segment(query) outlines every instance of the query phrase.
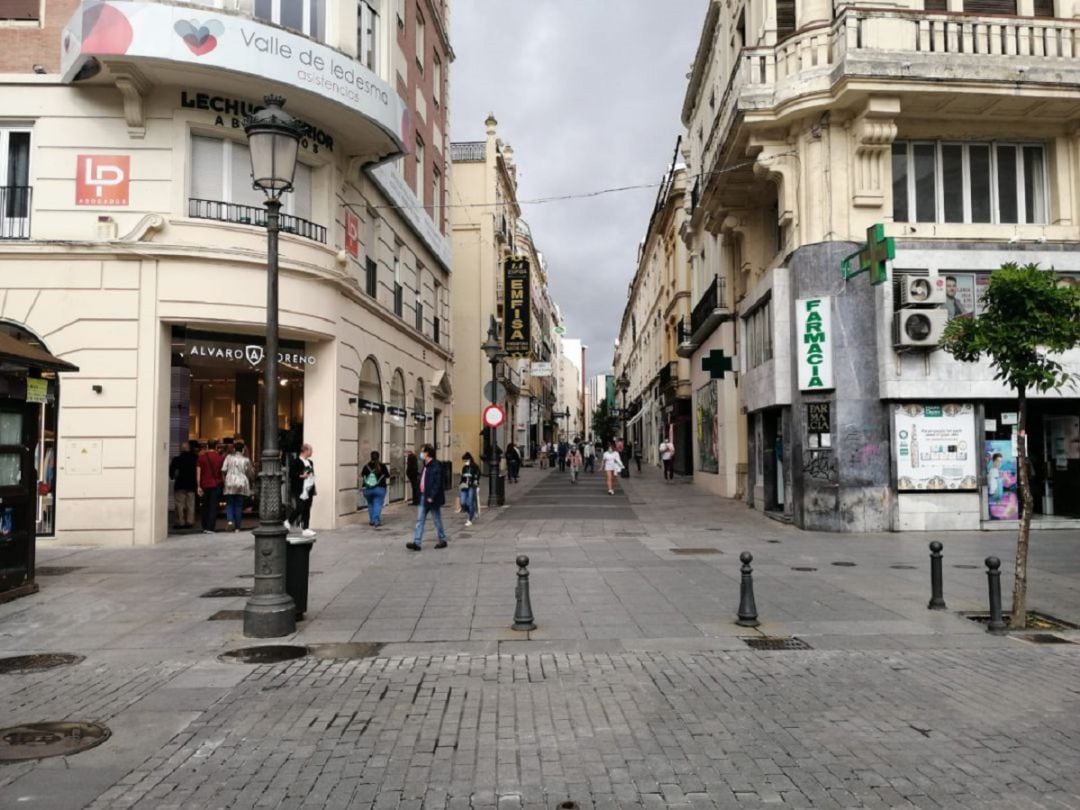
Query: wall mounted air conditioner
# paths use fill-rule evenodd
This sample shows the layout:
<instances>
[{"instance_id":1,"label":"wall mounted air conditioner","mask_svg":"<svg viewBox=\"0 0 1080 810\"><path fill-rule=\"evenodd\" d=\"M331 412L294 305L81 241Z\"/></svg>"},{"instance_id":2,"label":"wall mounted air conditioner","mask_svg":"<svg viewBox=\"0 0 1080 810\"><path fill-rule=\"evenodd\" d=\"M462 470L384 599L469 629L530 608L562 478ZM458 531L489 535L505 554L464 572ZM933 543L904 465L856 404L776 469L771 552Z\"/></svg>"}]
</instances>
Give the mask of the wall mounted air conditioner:
<instances>
[{"instance_id":1,"label":"wall mounted air conditioner","mask_svg":"<svg viewBox=\"0 0 1080 810\"><path fill-rule=\"evenodd\" d=\"M945 280L932 272L927 276L899 275L899 294L901 307L911 307L934 306L944 304L946 300Z\"/></svg>"},{"instance_id":2,"label":"wall mounted air conditioner","mask_svg":"<svg viewBox=\"0 0 1080 810\"><path fill-rule=\"evenodd\" d=\"M902 347L906 348L917 347L935 348L939 343L948 319L947 310L940 309L906 309L894 313L893 338L894 347Z\"/></svg>"}]
</instances>

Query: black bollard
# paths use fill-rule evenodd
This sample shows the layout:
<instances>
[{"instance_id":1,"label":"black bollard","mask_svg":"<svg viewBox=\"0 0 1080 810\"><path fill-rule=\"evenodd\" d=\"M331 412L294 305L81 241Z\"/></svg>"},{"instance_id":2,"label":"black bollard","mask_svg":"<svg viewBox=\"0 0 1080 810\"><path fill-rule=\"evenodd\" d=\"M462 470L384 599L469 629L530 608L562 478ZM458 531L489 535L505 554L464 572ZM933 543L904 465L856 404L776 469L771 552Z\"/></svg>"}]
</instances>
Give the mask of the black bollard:
<instances>
[{"instance_id":1,"label":"black bollard","mask_svg":"<svg viewBox=\"0 0 1080 810\"><path fill-rule=\"evenodd\" d=\"M1001 635L1005 633L1007 626L1002 617L1002 610L1000 580L1000 569L1001 563L998 558L992 556L986 558L987 573L989 590L990 618L987 628L987 632L997 635Z\"/></svg>"},{"instance_id":2,"label":"black bollard","mask_svg":"<svg viewBox=\"0 0 1080 810\"><path fill-rule=\"evenodd\" d=\"M942 552L943 544L937 540L929 543L931 564L931 581L932 595L928 605L928 609L935 610L946 610L946 604L943 598Z\"/></svg>"},{"instance_id":3,"label":"black bollard","mask_svg":"<svg viewBox=\"0 0 1080 810\"><path fill-rule=\"evenodd\" d=\"M529 559L525 554L517 557L516 562L518 566L516 592L516 607L512 629L516 630L527 631L535 630L536 628L532 611L529 590L529 574L528 569Z\"/></svg>"},{"instance_id":4,"label":"black bollard","mask_svg":"<svg viewBox=\"0 0 1080 810\"><path fill-rule=\"evenodd\" d=\"M737 625L747 627L755 627L759 625L753 589L752 570L751 566L752 554L748 552L744 552L739 556L742 563L741 571L740 598Z\"/></svg>"}]
</instances>

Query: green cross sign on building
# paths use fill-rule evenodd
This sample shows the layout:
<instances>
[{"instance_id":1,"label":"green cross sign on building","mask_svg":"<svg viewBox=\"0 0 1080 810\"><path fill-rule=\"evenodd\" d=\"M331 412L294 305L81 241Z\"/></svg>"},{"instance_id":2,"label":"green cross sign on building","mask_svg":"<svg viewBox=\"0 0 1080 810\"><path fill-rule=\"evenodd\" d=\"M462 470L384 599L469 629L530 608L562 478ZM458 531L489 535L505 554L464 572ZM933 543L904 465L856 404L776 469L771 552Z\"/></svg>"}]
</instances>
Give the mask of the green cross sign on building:
<instances>
[{"instance_id":1,"label":"green cross sign on building","mask_svg":"<svg viewBox=\"0 0 1080 810\"><path fill-rule=\"evenodd\" d=\"M726 371L733 371L733 362L734 358L726 356L724 350L712 350L708 356L702 358L701 365L702 371L709 372L711 379L723 379Z\"/></svg>"},{"instance_id":2,"label":"green cross sign on building","mask_svg":"<svg viewBox=\"0 0 1080 810\"><path fill-rule=\"evenodd\" d=\"M884 225L879 223L867 228L867 243L859 250L844 258L841 265L844 279L847 280L864 272L869 272L872 284L885 283L888 279L888 262L896 258L895 239L884 236ZM852 268L857 260L857 269Z\"/></svg>"}]
</instances>

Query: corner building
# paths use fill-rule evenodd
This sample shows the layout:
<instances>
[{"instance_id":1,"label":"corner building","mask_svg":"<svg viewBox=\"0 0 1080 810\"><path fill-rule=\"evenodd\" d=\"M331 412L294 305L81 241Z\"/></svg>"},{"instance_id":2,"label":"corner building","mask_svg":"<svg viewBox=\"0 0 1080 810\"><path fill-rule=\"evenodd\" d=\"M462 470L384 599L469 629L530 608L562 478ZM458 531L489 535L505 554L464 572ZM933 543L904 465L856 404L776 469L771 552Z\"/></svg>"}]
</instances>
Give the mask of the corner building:
<instances>
[{"instance_id":1,"label":"corner building","mask_svg":"<svg viewBox=\"0 0 1080 810\"><path fill-rule=\"evenodd\" d=\"M1073 3L1036 0L907 0L885 7L809 0L710 2L682 111L692 185L685 237L693 265L692 328L679 350L694 361L695 442L710 435L720 491L804 528L834 531L938 530L1006 527L1017 518L1015 490L1016 404L1013 392L996 380L988 363L960 364L937 347L949 318L980 316L982 290L1002 263L1035 263L1054 269L1063 285L1080 281L1080 26ZM1041 526L1075 518L1080 506L1080 400L1069 389L1031 396L1027 442L1034 467L1035 519ZM737 360L731 373L716 382L697 375L701 359L716 349ZM1070 373L1080 371L1080 351L1061 358ZM871 270L852 274L859 266L862 251ZM1004 473L991 470L999 453Z\"/></svg>"},{"instance_id":2,"label":"corner building","mask_svg":"<svg viewBox=\"0 0 1080 810\"><path fill-rule=\"evenodd\" d=\"M129 545L159 542L169 533L169 461L188 438L243 438L259 463L267 248L262 194L253 190L243 122L269 92L286 97L286 110L306 124L293 191L285 195L280 251L281 390L276 418L287 451L312 443L318 478L312 525L328 529L360 519L359 467L374 448L392 468L391 499L405 498L405 449L426 441L445 444L451 418L450 253L445 220L448 72L447 4L438 0L274 0L189 4L49 1L8 5L0 26L3 115L0 128L0 328L76 363L79 373L63 374L44 414L40 477L53 476L55 484L39 504L40 528L64 542Z\"/></svg>"}]
</instances>

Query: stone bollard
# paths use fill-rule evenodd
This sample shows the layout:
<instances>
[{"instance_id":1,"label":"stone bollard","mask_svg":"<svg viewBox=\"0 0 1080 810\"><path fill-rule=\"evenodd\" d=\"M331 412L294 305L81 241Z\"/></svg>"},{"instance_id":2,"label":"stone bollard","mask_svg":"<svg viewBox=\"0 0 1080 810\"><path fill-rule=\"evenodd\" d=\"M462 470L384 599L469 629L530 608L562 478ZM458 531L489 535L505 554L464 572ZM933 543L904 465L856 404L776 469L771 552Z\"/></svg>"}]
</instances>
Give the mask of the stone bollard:
<instances>
[{"instance_id":1,"label":"stone bollard","mask_svg":"<svg viewBox=\"0 0 1080 810\"><path fill-rule=\"evenodd\" d=\"M753 588L752 569L750 564L753 558L751 553L744 552L739 556L742 563L741 571L740 598L737 625L747 627L757 627L759 624Z\"/></svg>"},{"instance_id":2,"label":"stone bollard","mask_svg":"<svg viewBox=\"0 0 1080 810\"><path fill-rule=\"evenodd\" d=\"M516 562L518 566L516 592L516 607L512 629L516 630L527 631L535 630L536 628L532 611L529 590L529 574L528 569L529 559L525 554L517 557Z\"/></svg>"},{"instance_id":3,"label":"stone bollard","mask_svg":"<svg viewBox=\"0 0 1080 810\"><path fill-rule=\"evenodd\" d=\"M1007 626L1002 617L1002 610L1000 578L1001 574L1000 570L1001 562L997 557L986 557L985 563L987 568L990 614L987 632L997 635L1002 635L1007 631Z\"/></svg>"},{"instance_id":4,"label":"stone bollard","mask_svg":"<svg viewBox=\"0 0 1080 810\"><path fill-rule=\"evenodd\" d=\"M931 582L932 594L927 609L936 610L946 610L946 604L943 598L943 577L942 573L943 557L942 550L944 545L938 541L934 541L929 544L931 564Z\"/></svg>"}]
</instances>

